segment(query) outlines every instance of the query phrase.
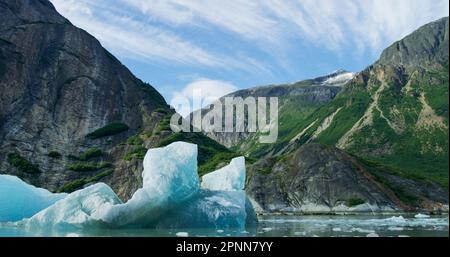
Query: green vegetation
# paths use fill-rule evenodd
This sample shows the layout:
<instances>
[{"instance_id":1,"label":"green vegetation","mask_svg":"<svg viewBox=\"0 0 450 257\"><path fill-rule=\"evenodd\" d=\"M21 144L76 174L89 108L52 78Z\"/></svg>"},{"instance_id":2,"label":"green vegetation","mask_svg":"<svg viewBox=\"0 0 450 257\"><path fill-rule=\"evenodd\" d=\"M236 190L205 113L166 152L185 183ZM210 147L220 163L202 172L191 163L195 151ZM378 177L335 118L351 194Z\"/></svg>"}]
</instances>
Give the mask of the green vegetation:
<instances>
[{"instance_id":1,"label":"green vegetation","mask_svg":"<svg viewBox=\"0 0 450 257\"><path fill-rule=\"evenodd\" d=\"M103 153L100 149L96 148L91 148L81 154L80 155L78 158L78 160L82 161L86 161L92 158L99 157L103 155Z\"/></svg>"},{"instance_id":2,"label":"green vegetation","mask_svg":"<svg viewBox=\"0 0 450 257\"><path fill-rule=\"evenodd\" d=\"M144 143L140 136L141 135L136 135L129 137L126 142L126 143L131 149L124 155L122 159L128 161L130 161L135 158L139 160L143 160L148 149L147 149L141 145Z\"/></svg>"},{"instance_id":3,"label":"green vegetation","mask_svg":"<svg viewBox=\"0 0 450 257\"><path fill-rule=\"evenodd\" d=\"M129 128L126 124L116 122L118 123L111 123L101 128L96 130L93 132L88 134L86 137L90 139L96 139L107 136L115 135L123 132L128 130Z\"/></svg>"},{"instance_id":4,"label":"green vegetation","mask_svg":"<svg viewBox=\"0 0 450 257\"><path fill-rule=\"evenodd\" d=\"M155 108L154 112L162 114L168 114L168 113L167 109L165 109L160 107L156 109Z\"/></svg>"},{"instance_id":5,"label":"green vegetation","mask_svg":"<svg viewBox=\"0 0 450 257\"><path fill-rule=\"evenodd\" d=\"M7 159L9 164L15 167L20 171L26 173L30 173L32 174L41 172L38 166L39 165L35 165L30 162L17 153L9 153L7 157L9 159Z\"/></svg>"},{"instance_id":6,"label":"green vegetation","mask_svg":"<svg viewBox=\"0 0 450 257\"><path fill-rule=\"evenodd\" d=\"M126 155L122 158L127 161L131 161L134 157L135 158L139 160L143 160L148 149L142 146L135 146L132 150L125 154Z\"/></svg>"},{"instance_id":7,"label":"green vegetation","mask_svg":"<svg viewBox=\"0 0 450 257\"><path fill-rule=\"evenodd\" d=\"M288 144L290 140L296 136L301 130L309 125L307 118L317 110L322 104L311 100L307 96L298 96L284 96L280 98L280 108L278 120L279 127L277 143L271 144L260 144L259 139L260 133L255 133L245 140L231 149L235 151L243 151L250 156L256 157L260 157L264 156L270 152L280 150ZM300 86L305 88L309 86L308 82L305 82Z\"/></svg>"},{"instance_id":8,"label":"green vegetation","mask_svg":"<svg viewBox=\"0 0 450 257\"><path fill-rule=\"evenodd\" d=\"M133 145L138 146L136 145L141 145L143 144L143 140L141 139L139 135L134 135L136 136L132 136L127 139L127 144L129 145Z\"/></svg>"},{"instance_id":9,"label":"green vegetation","mask_svg":"<svg viewBox=\"0 0 450 257\"><path fill-rule=\"evenodd\" d=\"M219 153L215 154L198 167L198 172L199 176L202 176L219 168L219 167L228 165L229 163L233 158L241 156L242 155L232 152L225 152L223 153Z\"/></svg>"},{"instance_id":10,"label":"green vegetation","mask_svg":"<svg viewBox=\"0 0 450 257\"><path fill-rule=\"evenodd\" d=\"M95 183L99 181L104 178L113 174L113 169L109 169L99 173L92 177L84 179L78 179L67 183L58 190L58 192L63 193L71 193L79 189L80 189L86 185L91 183Z\"/></svg>"},{"instance_id":11,"label":"green vegetation","mask_svg":"<svg viewBox=\"0 0 450 257\"><path fill-rule=\"evenodd\" d=\"M57 159L61 158L62 156L59 152L55 151L50 151L48 154L48 156L52 158Z\"/></svg>"},{"instance_id":12,"label":"green vegetation","mask_svg":"<svg viewBox=\"0 0 450 257\"><path fill-rule=\"evenodd\" d=\"M165 116L158 124L154 131L152 132L156 135L158 135L163 131L171 131L170 124L170 116Z\"/></svg>"},{"instance_id":13,"label":"green vegetation","mask_svg":"<svg viewBox=\"0 0 450 257\"><path fill-rule=\"evenodd\" d=\"M100 163L77 163L73 164L68 167L69 170L82 172L93 171L102 169L107 168L111 168L113 165L111 163L107 162L102 162Z\"/></svg>"},{"instance_id":14,"label":"green vegetation","mask_svg":"<svg viewBox=\"0 0 450 257\"><path fill-rule=\"evenodd\" d=\"M332 122L327 129L320 134L320 142L324 144L331 145L336 144L343 135L352 128L352 127L363 115L369 104L370 96L364 92L353 93L350 99L344 96L340 96L328 106L320 109L317 114L318 121L313 128L307 131L306 135L311 136L322 122L326 118L333 114L337 109L342 107L342 109L337 113ZM347 102L351 102L351 105L347 105Z\"/></svg>"},{"instance_id":15,"label":"green vegetation","mask_svg":"<svg viewBox=\"0 0 450 257\"><path fill-rule=\"evenodd\" d=\"M203 175L216 170L217 166L221 164L228 164L232 158L243 155L232 151L231 151L215 141L199 133L175 133L159 143L157 147L162 147L170 144L174 142L181 141L193 143L198 145L198 159L199 169L198 171L200 175Z\"/></svg>"},{"instance_id":16,"label":"green vegetation","mask_svg":"<svg viewBox=\"0 0 450 257\"><path fill-rule=\"evenodd\" d=\"M346 206L352 208L350 207L354 207L365 203L366 202L362 199L357 197L353 197L349 199L348 199L345 204Z\"/></svg>"},{"instance_id":17,"label":"green vegetation","mask_svg":"<svg viewBox=\"0 0 450 257\"><path fill-rule=\"evenodd\" d=\"M449 113L449 71L448 67L447 67L440 71L430 71L424 75L424 79L420 82L425 85L424 90L427 102L435 111L437 115L441 116L445 118L448 125ZM428 81L434 81L434 84L426 83Z\"/></svg>"},{"instance_id":18,"label":"green vegetation","mask_svg":"<svg viewBox=\"0 0 450 257\"><path fill-rule=\"evenodd\" d=\"M86 183L87 182L83 179L78 179L67 183L58 190L59 193L71 193L83 187Z\"/></svg>"},{"instance_id":19,"label":"green vegetation","mask_svg":"<svg viewBox=\"0 0 450 257\"><path fill-rule=\"evenodd\" d=\"M360 163L362 163L367 170L374 176L376 180L393 191L396 196L403 202L407 204L415 204L420 200L415 196L408 193L402 188L398 185L395 185L390 181L383 176L382 173L386 173L397 176L407 179L416 180L414 181L429 183L429 180L420 174L414 173L406 172L398 168L384 165L371 160L358 159Z\"/></svg>"},{"instance_id":20,"label":"green vegetation","mask_svg":"<svg viewBox=\"0 0 450 257\"><path fill-rule=\"evenodd\" d=\"M67 156L68 159L76 161L87 161L93 158L100 157L104 154L103 153L100 149L96 148L89 148L89 149L82 153L78 156L71 154Z\"/></svg>"},{"instance_id":21,"label":"green vegetation","mask_svg":"<svg viewBox=\"0 0 450 257\"><path fill-rule=\"evenodd\" d=\"M423 108L420 97L423 92L426 101L438 115L443 118L444 122L448 127L448 68L438 71L418 71L412 76L395 69L387 67L382 69L386 74L385 79L386 84L383 90L379 92L378 103L374 109L369 123L353 133L345 150L359 157L377 164L383 163L385 168L391 172L402 177L433 181L448 189L449 184L448 177L449 162L448 153L448 130L438 126L417 126L419 115ZM345 91L340 94L331 102L320 108L303 122L297 133L316 121L316 123L308 129L300 140L300 144L308 141L321 123L338 109L342 108L336 115L330 125L313 141L329 145L335 145L343 135L351 129L367 110L373 100L369 93L374 94L379 88L381 84L378 80L377 73L382 71L374 70L366 73L368 82L353 82L346 87Z\"/></svg>"}]
</instances>

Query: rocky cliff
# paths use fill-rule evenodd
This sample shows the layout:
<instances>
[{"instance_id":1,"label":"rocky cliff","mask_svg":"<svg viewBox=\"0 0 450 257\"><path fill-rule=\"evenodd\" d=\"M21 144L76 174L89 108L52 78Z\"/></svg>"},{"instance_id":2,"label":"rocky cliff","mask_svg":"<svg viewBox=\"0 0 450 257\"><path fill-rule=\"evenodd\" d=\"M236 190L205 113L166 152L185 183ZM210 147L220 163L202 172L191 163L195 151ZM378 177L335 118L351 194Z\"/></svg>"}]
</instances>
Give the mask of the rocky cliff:
<instances>
[{"instance_id":1,"label":"rocky cliff","mask_svg":"<svg viewBox=\"0 0 450 257\"><path fill-rule=\"evenodd\" d=\"M342 90L334 99L320 107L312 114L301 120L293 138L276 149L260 165L273 168L263 169L263 175L257 172L250 178L248 191L267 210L293 209L302 211L323 209L331 211L341 208L341 200L350 198L352 193L361 202L370 203L371 207L389 206L404 210L417 208L422 209L448 209L448 172L449 168L448 147L448 41L449 21L447 17L420 28L409 36L395 43L384 51L379 61L358 74L344 86ZM311 144L318 143L343 150L324 150L329 155L326 159L321 150ZM359 179L362 171L374 179ZM344 157L344 152L351 154L352 158ZM315 157L308 154L310 150L316 153ZM253 169L259 170L257 164ZM371 197L365 196L367 192Z\"/></svg>"},{"instance_id":2,"label":"rocky cliff","mask_svg":"<svg viewBox=\"0 0 450 257\"><path fill-rule=\"evenodd\" d=\"M411 211L421 209L430 211L447 210L449 206L445 206L441 203L448 203L448 192L435 183L418 182L412 179L408 179L392 174L381 168L375 169L354 157L334 147L311 143L302 146L297 150L289 154L276 157L265 158L250 166L247 181L247 192L261 212L330 213L365 212L382 212Z\"/></svg>"},{"instance_id":3,"label":"rocky cliff","mask_svg":"<svg viewBox=\"0 0 450 257\"><path fill-rule=\"evenodd\" d=\"M379 61L358 74L333 101L323 107L303 122L305 130L288 149L293 149L306 142L317 142L336 146L360 157L385 165L398 172L425 179L430 179L448 188L448 91L449 87L448 70L448 34L449 28L448 17L428 24L385 50ZM320 124L327 124L324 129Z\"/></svg>"},{"instance_id":4,"label":"rocky cliff","mask_svg":"<svg viewBox=\"0 0 450 257\"><path fill-rule=\"evenodd\" d=\"M4 173L17 175L32 184L44 187L54 191L63 190L100 180L106 181L126 199L139 185L140 173L140 161L134 161L134 156L130 152L136 152L158 140L159 135L154 135L153 130L170 110L161 95L151 86L138 79L100 44L96 39L58 14L50 2L45 0L0 0L0 170ZM138 133L146 132L148 137L123 142Z\"/></svg>"}]
</instances>

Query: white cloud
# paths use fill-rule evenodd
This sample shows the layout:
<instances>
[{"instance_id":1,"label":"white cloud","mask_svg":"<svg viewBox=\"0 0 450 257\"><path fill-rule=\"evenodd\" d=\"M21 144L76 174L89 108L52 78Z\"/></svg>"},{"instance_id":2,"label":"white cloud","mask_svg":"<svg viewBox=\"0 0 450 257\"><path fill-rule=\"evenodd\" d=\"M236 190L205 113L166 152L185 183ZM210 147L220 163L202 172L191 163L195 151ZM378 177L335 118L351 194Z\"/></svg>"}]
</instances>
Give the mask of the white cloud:
<instances>
[{"instance_id":1,"label":"white cloud","mask_svg":"<svg viewBox=\"0 0 450 257\"><path fill-rule=\"evenodd\" d=\"M281 31L277 27L277 21L269 16L261 7L260 2L256 1L240 0L225 1L221 0L156 0L152 1L142 0L121 0L126 4L135 7L143 13L155 19L175 25L186 25L203 27L209 25L235 33L245 38L253 40L259 40L263 39L266 42L275 42L280 35Z\"/></svg>"},{"instance_id":2,"label":"white cloud","mask_svg":"<svg viewBox=\"0 0 450 257\"><path fill-rule=\"evenodd\" d=\"M237 90L236 86L228 82L217 80L213 80L205 78L200 78L195 80L187 85L182 89L173 93L173 97L171 103L176 109L178 113L179 113L184 117L188 115L193 111L204 107L212 103L221 97L233 92ZM183 99L186 99L180 102L190 102L189 106L185 105L179 106L174 101L179 102Z\"/></svg>"},{"instance_id":3,"label":"white cloud","mask_svg":"<svg viewBox=\"0 0 450 257\"><path fill-rule=\"evenodd\" d=\"M80 0L51 0L59 12L60 12L77 26L86 30L98 39L107 48L120 57L124 57L146 62L163 61L176 62L183 65L189 66L193 65L229 69L240 69L253 72L261 72L270 73L268 69L261 63L247 56L242 56L239 59L232 56L226 56L222 53L215 53L200 47L179 36L175 33L171 31L133 17L130 13L118 8L118 5L108 5L108 1L96 2Z\"/></svg>"},{"instance_id":4,"label":"white cloud","mask_svg":"<svg viewBox=\"0 0 450 257\"><path fill-rule=\"evenodd\" d=\"M316 0L259 0L255 1L239 0L156 0L152 1L142 0L122 0L122 2L135 8L154 19L176 26L211 26L234 33L245 39L257 42L259 46L271 49L267 44L283 47L296 35L303 39L337 52L345 46L356 46L361 50L380 51L386 44L399 39L412 31L419 26L436 19L448 15L449 4L448 0Z\"/></svg>"},{"instance_id":5,"label":"white cloud","mask_svg":"<svg viewBox=\"0 0 450 257\"><path fill-rule=\"evenodd\" d=\"M353 50L360 53L378 54L388 45L410 33L419 26L444 16L448 16L449 0L284 0L226 0L115 0L51 0L59 11L76 25L88 31L100 40L104 46L120 57L133 58L140 61L162 61L189 66L198 66L235 71L248 71L251 75L258 74L270 75L275 65L290 70L289 63L309 60L291 60L291 53L301 51L302 43L331 51L338 55ZM230 41L221 42L221 38L213 38L210 43L207 39L199 40L203 36L210 36L210 32L232 35ZM256 49L268 53L270 59L257 53L252 53Z\"/></svg>"},{"instance_id":6,"label":"white cloud","mask_svg":"<svg viewBox=\"0 0 450 257\"><path fill-rule=\"evenodd\" d=\"M138 22L129 17L110 13L106 10L103 11L103 17L91 10L95 7L86 2L71 0L52 0L55 7L77 26L85 29L102 42L102 44L119 55L140 60L151 59L159 59L178 62L188 64L199 64L209 66L225 66L222 60L202 49L186 41L169 31L163 30L155 26ZM103 20L98 18L102 17Z\"/></svg>"}]
</instances>

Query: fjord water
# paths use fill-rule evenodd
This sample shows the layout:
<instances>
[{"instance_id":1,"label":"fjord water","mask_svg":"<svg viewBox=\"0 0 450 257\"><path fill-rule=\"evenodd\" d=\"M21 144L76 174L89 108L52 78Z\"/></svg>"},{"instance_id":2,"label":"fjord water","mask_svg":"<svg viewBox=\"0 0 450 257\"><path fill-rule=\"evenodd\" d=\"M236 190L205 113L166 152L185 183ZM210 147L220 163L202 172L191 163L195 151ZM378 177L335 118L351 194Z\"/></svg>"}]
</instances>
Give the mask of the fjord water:
<instances>
[{"instance_id":1,"label":"fjord water","mask_svg":"<svg viewBox=\"0 0 450 257\"><path fill-rule=\"evenodd\" d=\"M88 236L101 237L166 237L187 236L200 237L204 236L221 237L265 237L269 236L280 237L365 237L369 236L392 237L400 237L404 236L413 237L449 237L449 215L425 217L415 217L415 215L380 216L372 215L352 215L350 216L263 216L259 217L259 223L257 227L243 231L233 229L227 230L205 229L136 229L98 230L52 230L36 229L28 230L23 228L10 225L6 223L0 224L0 237L21 237L25 236L32 237L38 236L55 237L84 237Z\"/></svg>"}]
</instances>

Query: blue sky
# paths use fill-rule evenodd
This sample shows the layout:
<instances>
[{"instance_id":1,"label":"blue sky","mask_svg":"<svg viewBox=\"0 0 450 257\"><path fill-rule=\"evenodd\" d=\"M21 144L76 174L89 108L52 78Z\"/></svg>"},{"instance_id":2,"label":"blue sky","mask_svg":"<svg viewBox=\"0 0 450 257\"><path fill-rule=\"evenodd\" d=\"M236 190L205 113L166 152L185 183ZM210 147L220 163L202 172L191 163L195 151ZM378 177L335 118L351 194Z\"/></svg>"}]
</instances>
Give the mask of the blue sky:
<instances>
[{"instance_id":1,"label":"blue sky","mask_svg":"<svg viewBox=\"0 0 450 257\"><path fill-rule=\"evenodd\" d=\"M59 12L69 19L75 25L84 29L99 39L101 43L124 63L138 77L154 86L169 101L176 96L189 96L194 88L201 88L207 97L217 97L235 90L259 85L289 83L330 73L338 68L358 72L375 61L383 49L426 23L448 15L449 0L259 0L60 0L51 0Z\"/></svg>"}]
</instances>

